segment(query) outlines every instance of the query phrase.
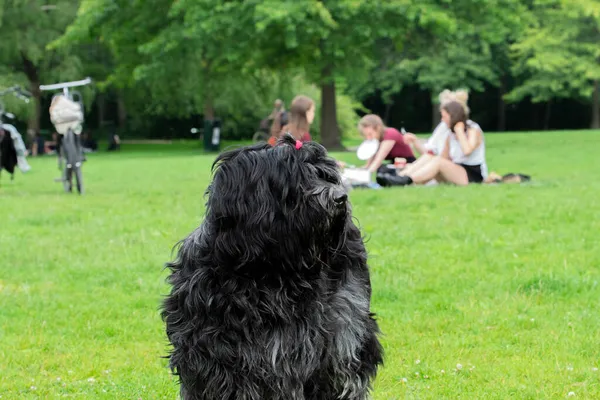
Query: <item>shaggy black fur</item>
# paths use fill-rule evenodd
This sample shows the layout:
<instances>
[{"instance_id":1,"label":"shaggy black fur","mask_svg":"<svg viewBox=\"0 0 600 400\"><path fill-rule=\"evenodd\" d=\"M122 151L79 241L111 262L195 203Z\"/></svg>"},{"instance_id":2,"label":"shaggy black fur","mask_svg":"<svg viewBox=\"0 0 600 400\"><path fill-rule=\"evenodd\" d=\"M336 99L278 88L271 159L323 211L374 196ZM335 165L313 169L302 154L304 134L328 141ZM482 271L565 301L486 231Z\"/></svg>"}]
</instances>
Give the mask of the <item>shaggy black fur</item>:
<instances>
[{"instance_id":1,"label":"shaggy black fur","mask_svg":"<svg viewBox=\"0 0 600 400\"><path fill-rule=\"evenodd\" d=\"M261 144L224 153L215 161L213 182L207 190L208 198L205 221L181 245L176 261L169 264L172 289L163 305L162 315L173 350L170 356L170 366L180 379L182 398L186 400L301 400L366 399L373 379L382 360L382 349L377 338L378 326L370 311L371 288L366 253L359 229L355 226L336 164L318 143L306 143L297 151L293 138L283 137L275 147Z\"/></svg>"}]
</instances>

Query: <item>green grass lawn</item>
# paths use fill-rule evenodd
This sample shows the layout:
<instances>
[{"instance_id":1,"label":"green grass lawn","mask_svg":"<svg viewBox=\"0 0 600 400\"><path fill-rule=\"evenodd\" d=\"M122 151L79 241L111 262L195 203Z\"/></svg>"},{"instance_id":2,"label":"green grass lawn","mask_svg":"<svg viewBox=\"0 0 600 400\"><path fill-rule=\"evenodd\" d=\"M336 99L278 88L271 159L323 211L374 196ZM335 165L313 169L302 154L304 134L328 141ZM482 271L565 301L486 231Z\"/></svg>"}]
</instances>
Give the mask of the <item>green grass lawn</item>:
<instances>
[{"instance_id":1,"label":"green grass lawn","mask_svg":"<svg viewBox=\"0 0 600 400\"><path fill-rule=\"evenodd\" d=\"M600 319L598 313L600 269L600 178L600 132L563 132L487 135L489 168L501 173L522 172L533 175L532 184L466 187L417 187L351 192L354 211L368 240L373 288L372 306L382 328L387 360L375 383L374 399L561 399L574 392L576 398L599 399L600 391ZM13 183L2 173L0 196L0 395L1 399L42 398L177 399L177 385L166 367L167 342L157 308L167 289L163 264L170 259L172 247L202 221L205 192L214 155L203 155L191 144L125 147L120 154L93 154L85 165L86 196L66 195L53 179L59 175L54 157L30 159L33 169L28 175L17 174ZM350 153L335 156L357 163Z\"/></svg>"}]
</instances>

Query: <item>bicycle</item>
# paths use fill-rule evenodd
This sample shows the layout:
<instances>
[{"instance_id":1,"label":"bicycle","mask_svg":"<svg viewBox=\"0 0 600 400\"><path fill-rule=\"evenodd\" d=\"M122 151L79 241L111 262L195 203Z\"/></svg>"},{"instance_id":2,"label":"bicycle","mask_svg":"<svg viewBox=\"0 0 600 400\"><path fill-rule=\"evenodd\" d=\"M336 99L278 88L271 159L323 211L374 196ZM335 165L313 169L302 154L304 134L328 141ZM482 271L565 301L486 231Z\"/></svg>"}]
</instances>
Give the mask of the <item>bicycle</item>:
<instances>
[{"instance_id":1,"label":"bicycle","mask_svg":"<svg viewBox=\"0 0 600 400\"><path fill-rule=\"evenodd\" d=\"M80 135L83 122L83 97L78 91L70 90L70 88L84 86L89 84L93 81L89 77L83 80L46 85L40 85L40 91L52 91L62 89L62 93L54 95L50 106L51 112L51 117L59 135L59 140L60 146L57 142L57 152L59 169L61 169L63 161L65 165L63 171L62 177L54 181L63 182L64 191L68 193L72 192L73 181L72 183L73 174L75 175L77 190L81 196L84 192L82 171L81 168L82 164L85 159L82 148ZM58 115L53 117L52 112L53 106L60 101L61 96L69 100L72 104L64 104L64 106L69 106L78 105L78 107L73 107L69 110L64 110L63 115ZM76 95L77 99L75 101L73 95ZM59 117L68 119L57 119ZM70 115L65 115L68 111Z\"/></svg>"}]
</instances>

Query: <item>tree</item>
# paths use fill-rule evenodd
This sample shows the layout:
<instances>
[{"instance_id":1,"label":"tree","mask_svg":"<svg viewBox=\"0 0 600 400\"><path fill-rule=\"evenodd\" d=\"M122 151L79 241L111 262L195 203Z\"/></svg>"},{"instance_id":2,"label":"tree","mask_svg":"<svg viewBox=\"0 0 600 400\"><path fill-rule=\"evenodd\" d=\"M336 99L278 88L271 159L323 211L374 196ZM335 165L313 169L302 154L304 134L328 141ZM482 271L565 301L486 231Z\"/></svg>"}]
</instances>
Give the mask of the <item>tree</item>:
<instances>
[{"instance_id":1,"label":"tree","mask_svg":"<svg viewBox=\"0 0 600 400\"><path fill-rule=\"evenodd\" d=\"M320 21L307 22L291 35L287 33L288 25L282 21L285 16L296 18L305 15L305 8L312 9L309 14L328 15L316 1L292 2L259 1L187 0L154 2L150 8L147 3L112 0L84 0L77 19L55 46L70 45L81 42L82 38L98 38L110 48L116 64L115 72L104 83L124 87L146 86L151 94L144 99L152 113L185 116L201 111L205 118L212 119L217 108L233 112L241 109L270 107L274 98L265 101L264 94L273 92L267 88L285 76L307 77L311 81L326 82L321 78L327 68L327 81L321 115L336 116L336 102L333 63L334 57L329 57L329 64L322 63L305 71L303 67L316 58L308 54L324 51L342 57L341 50L329 50L330 45L321 40ZM327 133L333 132L339 145L338 121L325 120L322 138L327 145ZM309 32L315 46L309 49L305 32ZM347 43L335 43L339 48L351 45ZM339 41L348 40L337 33ZM351 104L344 99L346 106Z\"/></svg>"},{"instance_id":2,"label":"tree","mask_svg":"<svg viewBox=\"0 0 600 400\"><path fill-rule=\"evenodd\" d=\"M338 121L336 97L336 84L341 78L349 80L365 77L373 60L377 38L389 37L394 41L400 41L404 30L405 12L412 2L407 0L394 0L382 2L363 0L264 0L256 7L254 16L258 33L264 46L268 45L273 49L270 54L280 67L303 66L309 79L319 85L321 90L321 116L320 127L322 143L329 149L341 149L341 134Z\"/></svg>"},{"instance_id":3,"label":"tree","mask_svg":"<svg viewBox=\"0 0 600 400\"><path fill-rule=\"evenodd\" d=\"M517 101L530 96L533 102L548 102L545 125L547 126L550 115L550 101L555 98L579 97L591 100L592 108L592 116L591 127L600 129L600 49L597 45L600 41L600 4L592 0L535 0L529 12L533 19L512 49L514 60L513 71L515 75L521 78L522 83L507 95L508 100Z\"/></svg>"},{"instance_id":4,"label":"tree","mask_svg":"<svg viewBox=\"0 0 600 400\"><path fill-rule=\"evenodd\" d=\"M521 0L503 0L492 2L485 0L456 0L451 2L440 0L414 2L406 14L406 35L399 44L384 39L377 58L380 62L376 64L371 74L372 78L368 82L372 89L382 90L385 99L391 93L397 93L404 84L415 83L431 92L434 126L440 118L436 105L438 93L447 88L465 88L482 91L485 83L499 85L504 72L498 65L497 58L502 55L500 51L505 43L510 41L521 25L521 15L524 9Z\"/></svg>"},{"instance_id":5,"label":"tree","mask_svg":"<svg viewBox=\"0 0 600 400\"><path fill-rule=\"evenodd\" d=\"M0 5L0 28L2 32L2 40L0 40L0 70L1 80L7 83L12 80L22 83L27 82L27 88L33 96L32 107L28 124L28 133L32 135L39 132L41 111L41 93L38 85L58 80L70 80L79 79L79 73L81 66L80 59L66 48L47 51L46 46L61 35L67 26L74 19L78 5L77 1L58 0L53 2L53 6L42 7L39 1L29 0L1 0Z\"/></svg>"},{"instance_id":6,"label":"tree","mask_svg":"<svg viewBox=\"0 0 600 400\"><path fill-rule=\"evenodd\" d=\"M114 70L102 83L104 87L113 86L121 92L138 92L133 105L144 108L140 112L166 116L185 117L202 113L205 119L214 119L218 111L232 113L239 117L239 110L258 109L262 119L273 100L264 101L268 86L278 81L278 77L265 73L264 69L254 61L255 35L250 34L254 28L251 4L240 1L179 1L161 0L150 4L140 1L84 0L76 21L70 26L65 35L52 45L58 47L98 39L110 50L115 66Z\"/></svg>"},{"instance_id":7,"label":"tree","mask_svg":"<svg viewBox=\"0 0 600 400\"><path fill-rule=\"evenodd\" d=\"M163 28L168 20L165 19L169 12L172 0L156 0L151 4L141 1L111 0L82 0L77 14L77 18L69 25L65 33L50 44L48 49L61 49L95 44L103 62L97 59L91 61L97 68L92 76L101 92L114 90L117 97L118 124L122 129L126 122L128 109L133 108L140 113L160 113L160 107L155 106L163 97L156 96L156 102L153 93L154 82L134 80L134 72L138 66L143 65L147 59L139 48L153 38L155 34ZM167 100L165 104L174 104Z\"/></svg>"}]
</instances>

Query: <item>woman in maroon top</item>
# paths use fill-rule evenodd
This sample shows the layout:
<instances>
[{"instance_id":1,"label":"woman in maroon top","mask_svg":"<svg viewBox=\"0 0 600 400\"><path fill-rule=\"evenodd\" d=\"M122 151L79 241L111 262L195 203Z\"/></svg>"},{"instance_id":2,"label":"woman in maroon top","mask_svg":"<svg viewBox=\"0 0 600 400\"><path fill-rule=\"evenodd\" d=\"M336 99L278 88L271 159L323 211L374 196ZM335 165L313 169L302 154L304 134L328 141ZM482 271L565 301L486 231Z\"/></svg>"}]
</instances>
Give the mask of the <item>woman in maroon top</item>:
<instances>
[{"instance_id":1,"label":"woman in maroon top","mask_svg":"<svg viewBox=\"0 0 600 400\"><path fill-rule=\"evenodd\" d=\"M315 114L315 104L313 100L306 96L300 95L294 98L291 104L289 114L289 122L281 128L279 135L289 132L297 140L304 142L311 141L311 137L309 132L310 126L314 120ZM278 123L281 124L280 118L282 117L280 113L276 118L274 124ZM274 137L268 142L274 145L277 138Z\"/></svg>"},{"instance_id":2,"label":"woman in maroon top","mask_svg":"<svg viewBox=\"0 0 600 400\"><path fill-rule=\"evenodd\" d=\"M413 163L416 159L410 146L405 143L403 136L399 131L394 128L386 127L379 116L372 114L363 116L359 123L359 128L364 137L368 140L376 139L380 141L380 145L377 152L368 162L366 166L370 172L375 172L381 167L384 160L389 160L392 164L395 158L402 158L406 159L407 163Z\"/></svg>"}]
</instances>

